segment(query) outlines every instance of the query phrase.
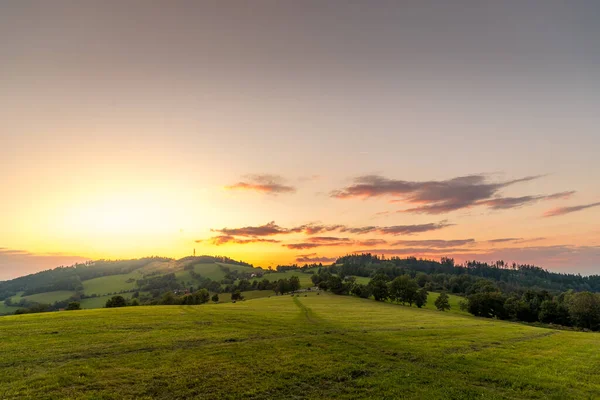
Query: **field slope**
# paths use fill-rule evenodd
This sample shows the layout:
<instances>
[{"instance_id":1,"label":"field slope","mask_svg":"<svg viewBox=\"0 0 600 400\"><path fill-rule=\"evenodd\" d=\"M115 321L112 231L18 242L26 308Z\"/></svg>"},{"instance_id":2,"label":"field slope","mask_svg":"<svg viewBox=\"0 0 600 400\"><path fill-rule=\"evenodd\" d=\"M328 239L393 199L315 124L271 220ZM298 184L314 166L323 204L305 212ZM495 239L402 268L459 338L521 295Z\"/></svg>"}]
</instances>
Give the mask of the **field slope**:
<instances>
[{"instance_id":1,"label":"field slope","mask_svg":"<svg viewBox=\"0 0 600 400\"><path fill-rule=\"evenodd\" d=\"M241 302L215 305L134 307L2 317L0 321L0 398L71 399L197 398L206 399L334 398L339 399L374 398L381 399L416 398L600 398L600 334L552 330L346 297L311 293L306 297L278 296Z\"/></svg>"}]
</instances>

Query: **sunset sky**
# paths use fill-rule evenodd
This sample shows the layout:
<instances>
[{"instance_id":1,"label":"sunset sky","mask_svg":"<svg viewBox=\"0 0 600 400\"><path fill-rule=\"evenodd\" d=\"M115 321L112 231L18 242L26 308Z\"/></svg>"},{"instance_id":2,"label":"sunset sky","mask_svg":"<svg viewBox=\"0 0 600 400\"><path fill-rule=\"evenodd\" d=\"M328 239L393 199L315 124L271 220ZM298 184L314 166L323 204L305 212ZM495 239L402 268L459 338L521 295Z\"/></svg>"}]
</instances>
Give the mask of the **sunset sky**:
<instances>
[{"instance_id":1,"label":"sunset sky","mask_svg":"<svg viewBox=\"0 0 600 400\"><path fill-rule=\"evenodd\" d=\"M592 1L326 1L17 1L0 3L0 280L86 259L139 257L157 255L179 258L195 253L227 256L265 267L281 263L330 262L337 256L360 250L396 256L514 261L535 264L552 270L588 274L600 272L600 3Z\"/></svg>"}]
</instances>

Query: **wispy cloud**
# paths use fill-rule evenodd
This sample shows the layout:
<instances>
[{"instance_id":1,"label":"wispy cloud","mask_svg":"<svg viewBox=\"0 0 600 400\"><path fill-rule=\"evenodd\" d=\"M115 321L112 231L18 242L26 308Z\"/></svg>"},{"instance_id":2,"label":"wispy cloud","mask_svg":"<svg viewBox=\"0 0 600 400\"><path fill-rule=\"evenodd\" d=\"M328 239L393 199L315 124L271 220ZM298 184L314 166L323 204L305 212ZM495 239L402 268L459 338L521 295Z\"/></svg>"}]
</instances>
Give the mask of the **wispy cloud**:
<instances>
[{"instance_id":1,"label":"wispy cloud","mask_svg":"<svg viewBox=\"0 0 600 400\"><path fill-rule=\"evenodd\" d=\"M498 243L502 243L513 242L524 240L521 238L498 238L494 239L488 240L485 242L494 244Z\"/></svg>"},{"instance_id":2,"label":"wispy cloud","mask_svg":"<svg viewBox=\"0 0 600 400\"><path fill-rule=\"evenodd\" d=\"M450 248L462 246L475 244L475 239L459 239L457 240L406 240L396 241L390 244L393 246L418 246L426 248Z\"/></svg>"},{"instance_id":3,"label":"wispy cloud","mask_svg":"<svg viewBox=\"0 0 600 400\"><path fill-rule=\"evenodd\" d=\"M442 181L409 181L389 179L376 175L369 175L356 178L353 185L331 192L332 197L341 199L352 198L363 198L389 196L393 198L393 202L403 202L417 205L399 212L434 214L441 214L480 205L484 205L494 209L504 209L518 207L542 200L549 200L568 197L575 192L563 192L549 195L514 197L499 197L500 191L509 186L538 179L542 176L530 176L503 182L489 182L486 175L474 175L464 176Z\"/></svg>"},{"instance_id":4,"label":"wispy cloud","mask_svg":"<svg viewBox=\"0 0 600 400\"><path fill-rule=\"evenodd\" d=\"M340 232L347 232L357 234L377 233L387 235L409 235L426 232L439 230L448 227L455 225L451 224L446 221L442 221L438 223L433 223L410 225L380 226L371 226L354 228L348 227L340 229Z\"/></svg>"},{"instance_id":5,"label":"wispy cloud","mask_svg":"<svg viewBox=\"0 0 600 400\"><path fill-rule=\"evenodd\" d=\"M345 246L376 246L386 244L387 241L380 239L374 239L356 240L345 237L309 237L305 242L284 244L282 246L292 249L308 249L320 247Z\"/></svg>"},{"instance_id":6,"label":"wispy cloud","mask_svg":"<svg viewBox=\"0 0 600 400\"><path fill-rule=\"evenodd\" d=\"M545 217L552 217L559 216L579 211L591 208L600 206L600 201L595 203L587 204L583 205L566 207L562 207L556 208L546 211L543 215Z\"/></svg>"},{"instance_id":7,"label":"wispy cloud","mask_svg":"<svg viewBox=\"0 0 600 400\"><path fill-rule=\"evenodd\" d=\"M489 208L498 210L516 208L535 203L544 200L566 199L575 194L575 191L569 191L567 192L562 192L549 195L528 196L514 197L501 197L483 201L477 203L477 205L484 205L489 207Z\"/></svg>"},{"instance_id":8,"label":"wispy cloud","mask_svg":"<svg viewBox=\"0 0 600 400\"><path fill-rule=\"evenodd\" d=\"M213 230L214 232L218 232L226 235L235 236L269 236L281 234L285 234L292 233L293 231L279 226L272 221L264 225L256 226L248 226L240 228L225 228Z\"/></svg>"},{"instance_id":9,"label":"wispy cloud","mask_svg":"<svg viewBox=\"0 0 600 400\"><path fill-rule=\"evenodd\" d=\"M242 190L255 191L263 193L276 195L279 194L294 193L297 189L291 185L287 185L282 177L275 175L261 174L263 175L247 175L244 180L231 185L225 186L226 189L231 190Z\"/></svg>"},{"instance_id":10,"label":"wispy cloud","mask_svg":"<svg viewBox=\"0 0 600 400\"><path fill-rule=\"evenodd\" d=\"M214 237L213 237L208 240L211 244L218 246L226 244L241 244L262 243L280 243L279 240L259 238L242 239L229 235L219 235ZM198 240L195 242L199 243L204 242L203 240Z\"/></svg>"},{"instance_id":11,"label":"wispy cloud","mask_svg":"<svg viewBox=\"0 0 600 400\"><path fill-rule=\"evenodd\" d=\"M231 228L213 229L212 231L225 235L251 237L259 237L290 234L295 233L303 233L307 235L312 235L320 233L333 232L349 233L361 235L361 234L376 233L387 235L408 235L439 230L453 225L445 220L437 223L418 224L410 225L380 226L351 227L344 225L329 225L307 224L289 228L285 228L278 225L273 221L264 225L256 226L248 226L240 228Z\"/></svg>"}]
</instances>

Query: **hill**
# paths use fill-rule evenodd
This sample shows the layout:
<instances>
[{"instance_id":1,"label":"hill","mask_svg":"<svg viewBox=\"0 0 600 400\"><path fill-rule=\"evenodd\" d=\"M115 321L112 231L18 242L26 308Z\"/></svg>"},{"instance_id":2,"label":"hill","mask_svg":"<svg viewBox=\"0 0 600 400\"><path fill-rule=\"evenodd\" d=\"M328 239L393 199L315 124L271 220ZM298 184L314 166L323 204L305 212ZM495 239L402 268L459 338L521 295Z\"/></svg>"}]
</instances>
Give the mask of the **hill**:
<instances>
[{"instance_id":1,"label":"hill","mask_svg":"<svg viewBox=\"0 0 600 400\"><path fill-rule=\"evenodd\" d=\"M134 307L11 316L0 318L0 331L4 334L0 346L0 399L102 398L107 399L157 398L256 399L285 398L329 398L346 399L369 398L593 398L599 397L600 334L553 330L372 301L353 297L311 293L306 297L280 296L236 303L193 306Z\"/></svg>"},{"instance_id":2,"label":"hill","mask_svg":"<svg viewBox=\"0 0 600 400\"><path fill-rule=\"evenodd\" d=\"M189 257L178 260L166 258L152 257L129 260L102 260L44 271L0 283L0 315L14 313L17 309L39 304L48 304L50 310L64 308L71 301L79 301L83 308L91 308L102 307L110 296L118 294L130 299L136 291L149 299L159 296L168 291L185 290L214 282L216 287L223 288L222 281L233 283L241 277L250 277L264 273L262 269L254 267L250 264L224 257L201 256Z\"/></svg>"}]
</instances>

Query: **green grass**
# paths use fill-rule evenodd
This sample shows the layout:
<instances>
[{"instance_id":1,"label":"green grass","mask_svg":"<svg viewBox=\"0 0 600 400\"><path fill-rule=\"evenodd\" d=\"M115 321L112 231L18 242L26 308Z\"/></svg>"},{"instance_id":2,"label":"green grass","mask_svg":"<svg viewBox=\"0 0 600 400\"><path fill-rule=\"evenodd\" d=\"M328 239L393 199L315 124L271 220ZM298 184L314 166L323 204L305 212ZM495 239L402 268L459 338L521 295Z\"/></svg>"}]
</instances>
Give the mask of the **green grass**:
<instances>
[{"instance_id":1,"label":"green grass","mask_svg":"<svg viewBox=\"0 0 600 400\"><path fill-rule=\"evenodd\" d=\"M16 295L11 297L11 301L14 303L17 303L21 301L23 297L23 292L18 292Z\"/></svg>"},{"instance_id":2,"label":"green grass","mask_svg":"<svg viewBox=\"0 0 600 400\"><path fill-rule=\"evenodd\" d=\"M451 307L449 312L454 313L465 315L470 315L469 313L460 309L460 302L465 300L463 297L451 294L448 294L449 299L449 303ZM432 310L437 310L434 303L437 298L439 297L440 293L433 292L429 292L429 293L426 305L423 307Z\"/></svg>"},{"instance_id":3,"label":"green grass","mask_svg":"<svg viewBox=\"0 0 600 400\"><path fill-rule=\"evenodd\" d=\"M244 296L244 301L265 298L271 296L276 296L275 292L270 290L264 290L262 291L256 290L254 291L246 291L242 292L243 298ZM231 302L231 293L219 293L220 303L226 303ZM211 295L212 297L212 292Z\"/></svg>"},{"instance_id":4,"label":"green grass","mask_svg":"<svg viewBox=\"0 0 600 400\"><path fill-rule=\"evenodd\" d=\"M74 295L76 291L54 291L52 292L48 292L40 293L22 297L24 299L32 302L48 304L52 304L58 301L62 301L67 299Z\"/></svg>"},{"instance_id":5,"label":"green grass","mask_svg":"<svg viewBox=\"0 0 600 400\"><path fill-rule=\"evenodd\" d=\"M0 301L0 315L13 314L19 307L10 306L6 306L3 301Z\"/></svg>"},{"instance_id":6,"label":"green grass","mask_svg":"<svg viewBox=\"0 0 600 400\"><path fill-rule=\"evenodd\" d=\"M367 285L370 282L371 278L369 277L367 277L355 276L356 283Z\"/></svg>"},{"instance_id":7,"label":"green grass","mask_svg":"<svg viewBox=\"0 0 600 400\"><path fill-rule=\"evenodd\" d=\"M373 399L422 398L489 399L536 398L540 399L595 398L600 397L600 334L553 330L384 303L343 296L311 293L306 297L278 296L243 302L194 306L163 306L89 310L0 317L0 399L148 399L152 398L247 399L297 398L318 399Z\"/></svg>"},{"instance_id":8,"label":"green grass","mask_svg":"<svg viewBox=\"0 0 600 400\"><path fill-rule=\"evenodd\" d=\"M103 296L100 296L92 298L86 298L80 301L81 308L86 309L103 308L107 301L114 295L107 295ZM124 294L118 294L126 299L130 299L133 293L122 293Z\"/></svg>"},{"instance_id":9,"label":"green grass","mask_svg":"<svg viewBox=\"0 0 600 400\"><path fill-rule=\"evenodd\" d=\"M297 276L299 278L300 282L302 288L305 288L315 286L312 284L311 277L313 275L297 271L292 270L290 271L281 272L265 273L262 278L257 278L254 280L261 280L265 278L271 281L276 281L280 279L288 279L293 276Z\"/></svg>"},{"instance_id":10,"label":"green grass","mask_svg":"<svg viewBox=\"0 0 600 400\"><path fill-rule=\"evenodd\" d=\"M88 280L82 282L85 295L91 295L93 294L100 295L136 289L136 281L142 278L143 274L139 271L134 271L128 274L113 275L96 278ZM134 282L126 282L132 278Z\"/></svg>"}]
</instances>

